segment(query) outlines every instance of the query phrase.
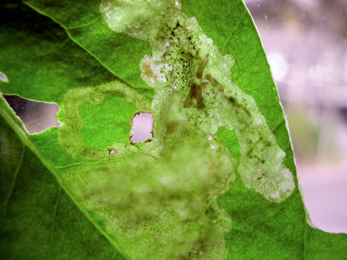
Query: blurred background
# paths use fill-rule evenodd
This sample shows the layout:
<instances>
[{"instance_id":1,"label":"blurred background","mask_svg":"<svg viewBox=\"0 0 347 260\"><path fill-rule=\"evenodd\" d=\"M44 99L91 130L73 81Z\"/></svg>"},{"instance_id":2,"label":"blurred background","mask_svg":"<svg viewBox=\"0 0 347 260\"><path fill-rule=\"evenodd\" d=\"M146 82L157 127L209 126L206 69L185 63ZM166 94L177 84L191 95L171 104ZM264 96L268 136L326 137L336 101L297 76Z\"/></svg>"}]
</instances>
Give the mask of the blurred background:
<instances>
[{"instance_id":1,"label":"blurred background","mask_svg":"<svg viewBox=\"0 0 347 260\"><path fill-rule=\"evenodd\" d=\"M305 203L313 225L327 232L342 232L347 233L347 0L245 0L257 27L264 45L287 117L294 147L299 179ZM16 96L6 96L7 100L26 124L27 130L31 133L43 131L48 127L60 125L55 116L59 108L54 104L40 103L23 100Z\"/></svg>"},{"instance_id":2,"label":"blurred background","mask_svg":"<svg viewBox=\"0 0 347 260\"><path fill-rule=\"evenodd\" d=\"M313 225L325 231L347 233L347 0L244 0L256 24L270 63L274 78L277 84L280 96L287 118L294 147L299 179L306 206L311 218Z\"/></svg>"}]
</instances>

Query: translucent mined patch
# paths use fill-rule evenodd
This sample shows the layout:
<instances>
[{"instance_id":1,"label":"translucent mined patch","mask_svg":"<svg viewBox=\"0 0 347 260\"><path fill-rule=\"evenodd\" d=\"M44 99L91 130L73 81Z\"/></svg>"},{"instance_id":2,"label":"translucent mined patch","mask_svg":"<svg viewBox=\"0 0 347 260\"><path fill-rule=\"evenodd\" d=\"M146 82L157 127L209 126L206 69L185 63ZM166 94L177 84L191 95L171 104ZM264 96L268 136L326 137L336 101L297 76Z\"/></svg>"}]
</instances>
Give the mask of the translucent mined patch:
<instances>
[{"instance_id":1,"label":"translucent mined patch","mask_svg":"<svg viewBox=\"0 0 347 260\"><path fill-rule=\"evenodd\" d=\"M117 1L102 0L100 4L100 12L107 23L111 29L117 32L125 32L143 40L148 41L151 36L157 34L157 29L152 26L153 23L159 23L157 12L163 7L165 1L155 0L144 1L142 0L115 0Z\"/></svg>"},{"instance_id":2,"label":"translucent mined patch","mask_svg":"<svg viewBox=\"0 0 347 260\"><path fill-rule=\"evenodd\" d=\"M295 187L292 173L282 164L285 154L278 146L275 138L268 126L264 117L260 112L253 98L245 93L231 81L230 72L235 60L229 55L222 55L212 41L204 33L195 18L188 18L182 11L176 1L128 1L122 6L117 2L104 0L100 6L101 12L105 3L114 3L108 5L108 11L115 9L118 13L133 9L156 11L156 17L148 20L148 16L139 17L137 21L120 19L111 15L107 17L103 16L111 29L148 41L152 47L153 55L144 57L141 63L142 75L143 80L157 91L153 100L152 109L158 112L158 128L162 125L166 125L169 118L184 119L196 126L208 135L214 135L220 126L224 126L231 130L235 129L240 144L241 158L239 172L246 186L257 191L270 201L280 202L290 196ZM188 91L195 85L202 87L202 101ZM203 61L208 54L208 62L201 75L197 71ZM197 100L186 100L189 94ZM146 21L146 26L138 26L141 21Z\"/></svg>"},{"instance_id":3,"label":"translucent mined patch","mask_svg":"<svg viewBox=\"0 0 347 260\"><path fill-rule=\"evenodd\" d=\"M147 101L133 89L119 82L114 82L94 88L75 89L67 92L61 115L63 124L59 132L59 142L71 156L94 160L110 161L106 163L81 165L72 168L61 176L64 185L77 202L93 217L103 221L101 226L111 237L115 237L120 251L130 259L177 259L191 255L196 255L202 259L224 259L226 255L224 234L230 231L231 225L230 216L218 208L216 198L228 190L235 177L234 172L234 163L229 153L218 141L205 139L205 133L182 118L170 118L170 122L157 128L166 131L145 146L139 147L129 144L116 143L106 149L97 149L86 145L81 134L83 123L78 107L86 102L96 106L111 96L117 96L134 105L141 111L149 110ZM211 150L211 143L216 147Z\"/></svg>"},{"instance_id":4,"label":"translucent mined patch","mask_svg":"<svg viewBox=\"0 0 347 260\"><path fill-rule=\"evenodd\" d=\"M165 145L156 156L149 156L141 150L128 156L124 160L100 165L85 165L74 167L62 176L63 183L71 192L74 199L88 211L99 216L103 220L104 228L107 233L117 238L119 250L129 259L182 259L190 255L203 259L223 259L225 255L224 233L229 232L231 227L231 219L225 211L218 208L216 197L229 189L229 185L234 179L232 172L233 164L229 154L222 149L216 150L209 150L209 141L203 137L195 127L189 124L179 126L176 132L165 138Z\"/></svg>"},{"instance_id":5,"label":"translucent mined patch","mask_svg":"<svg viewBox=\"0 0 347 260\"><path fill-rule=\"evenodd\" d=\"M128 86L117 81L115 81L96 87L71 89L66 93L64 102L62 106L62 113L59 115L63 124L59 129L58 136L59 142L73 158L81 158L93 160L112 160L123 157L137 150L137 148L130 144L129 140L132 116L138 111L150 111L150 106L147 99ZM114 119L116 124L109 127L102 118L110 119ZM89 121L89 125L83 131L84 123L83 119ZM99 127L106 128L106 132L97 133ZM111 130L110 136L105 137L108 140L101 140ZM88 111L95 114L91 117L87 115ZM97 137L91 136L95 130ZM79 106L85 106L80 112ZM89 137L90 140L86 141L84 137ZM98 113L106 114L98 116ZM97 119L101 121L97 125ZM111 120L110 124L115 123Z\"/></svg>"},{"instance_id":6,"label":"translucent mined patch","mask_svg":"<svg viewBox=\"0 0 347 260\"><path fill-rule=\"evenodd\" d=\"M142 79L155 90L152 105L135 90L117 81L94 88L71 90L66 96L62 116L64 123L59 132L59 142L73 158L79 157L90 160L105 161L101 163L77 166L62 175L62 181L76 201L97 221L107 234L116 239L118 248L128 259L227 259L224 235L231 230L231 217L218 207L217 196L228 191L235 178L235 166L229 152L215 134L219 128L234 130L239 142L241 157L238 170L246 187L257 191L270 201L281 202L293 193L294 185L292 174L283 164L285 153L281 150L252 97L247 95L231 81L230 73L235 60L229 55L222 55L212 41L203 32L195 18L190 18L182 12L180 2L152 0L146 1L118 1L102 0L100 4L101 15L110 28L119 33L124 33L148 42L152 48L152 53L143 58L140 65ZM82 102L96 105L111 96L118 96L138 109L153 114L155 121L152 141L142 146L119 142L102 149L88 146L82 137L83 122L77 108Z\"/></svg>"},{"instance_id":7,"label":"translucent mined patch","mask_svg":"<svg viewBox=\"0 0 347 260\"><path fill-rule=\"evenodd\" d=\"M5 73L1 72L0 73L0 81L5 82L3 83L8 83L9 81Z\"/></svg>"}]
</instances>

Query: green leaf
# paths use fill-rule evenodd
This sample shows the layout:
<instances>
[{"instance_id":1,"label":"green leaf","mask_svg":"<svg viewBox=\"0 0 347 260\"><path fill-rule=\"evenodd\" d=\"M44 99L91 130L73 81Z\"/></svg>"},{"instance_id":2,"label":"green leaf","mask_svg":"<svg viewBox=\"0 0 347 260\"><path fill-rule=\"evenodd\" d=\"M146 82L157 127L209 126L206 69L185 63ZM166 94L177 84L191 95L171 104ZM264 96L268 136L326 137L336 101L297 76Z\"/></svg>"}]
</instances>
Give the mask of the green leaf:
<instances>
[{"instance_id":1,"label":"green leaf","mask_svg":"<svg viewBox=\"0 0 347 260\"><path fill-rule=\"evenodd\" d=\"M43 259L47 258L54 259L124 259L73 203L71 199L46 167L21 138L25 138L18 128L16 132L11 126L16 129L15 121L10 117L14 116L10 111L0 107L0 131L1 135L0 144L0 160L1 164L0 175L1 192L0 201L0 259ZM2 106L5 101L1 100Z\"/></svg>"},{"instance_id":2,"label":"green leaf","mask_svg":"<svg viewBox=\"0 0 347 260\"><path fill-rule=\"evenodd\" d=\"M1 5L0 14L11 14L10 19L2 22L0 42L7 47L0 50L1 72L0 91L42 101L57 102L61 108L58 117L62 125L34 135L26 134L21 123L2 100L0 110L2 118L1 125L2 164L6 166L1 177L1 237L9 236L2 243L4 258L67 259L101 259L105 258L152 259L346 259L347 238L345 234L328 234L310 227L298 185L292 149L281 105L259 37L246 7L240 0L214 2L208 1L131 1L95 0L81 1L30 0L25 2L28 6L10 0ZM154 113L153 141L137 145L131 143L131 119L140 112Z\"/></svg>"},{"instance_id":3,"label":"green leaf","mask_svg":"<svg viewBox=\"0 0 347 260\"><path fill-rule=\"evenodd\" d=\"M70 37L98 59L108 70L112 72L121 79L127 82L134 87L143 88L148 88L139 75L138 65L143 56L151 53L150 46L145 42L132 38L125 34L116 34L109 28L100 15L99 8L100 1L96 0L83 2L77 1L73 4L67 0L61 1L26 1L26 3L38 11L50 17L66 29Z\"/></svg>"},{"instance_id":4,"label":"green leaf","mask_svg":"<svg viewBox=\"0 0 347 260\"><path fill-rule=\"evenodd\" d=\"M77 87L98 85L104 82L114 79L114 76L102 66L99 62L83 49L75 44L66 34L64 30L50 19L39 15L34 11L19 1L3 1L0 5L0 13L1 21L0 36L1 54L0 58L1 70L7 77L9 82L1 85L2 94L18 94L26 98L44 101L58 102L62 101L65 93L68 89Z\"/></svg>"}]
</instances>

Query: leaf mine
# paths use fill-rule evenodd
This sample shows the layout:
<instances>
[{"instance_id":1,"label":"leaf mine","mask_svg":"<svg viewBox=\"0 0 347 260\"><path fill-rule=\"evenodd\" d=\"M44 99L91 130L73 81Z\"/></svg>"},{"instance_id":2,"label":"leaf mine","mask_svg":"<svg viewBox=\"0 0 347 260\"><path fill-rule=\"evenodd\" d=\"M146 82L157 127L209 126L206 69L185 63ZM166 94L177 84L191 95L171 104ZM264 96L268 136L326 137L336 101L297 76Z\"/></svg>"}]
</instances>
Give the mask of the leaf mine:
<instances>
[{"instance_id":1,"label":"leaf mine","mask_svg":"<svg viewBox=\"0 0 347 260\"><path fill-rule=\"evenodd\" d=\"M131 127L131 119L136 112L143 111L150 111L150 107L148 100L131 88L120 82L113 81L97 87L71 89L65 96L65 101L62 106L62 111L59 115L63 124L59 129L58 136L60 145L74 158L82 158L90 160L112 160L116 158L121 158L132 152L136 151L137 148L130 144L129 138ZM113 111L105 111L105 107L113 106ZM113 117L106 116L107 120L102 116L109 113L113 113ZM107 138L103 138L106 134Z\"/></svg>"},{"instance_id":2,"label":"leaf mine","mask_svg":"<svg viewBox=\"0 0 347 260\"><path fill-rule=\"evenodd\" d=\"M118 33L124 33L149 43L153 53L144 56L139 65L142 79L156 92L151 104L140 94L128 86L116 81L98 87L70 90L66 96L61 116L64 122L59 132L60 143L72 157L103 161L104 163L75 166L62 175L62 181L74 197L98 223L102 220L102 229L115 239L118 249L130 259L226 259L228 252L225 246L225 234L232 230L231 217L217 205L217 197L228 191L235 180L235 170L239 173L246 187L256 191L269 201L279 203L289 197L295 187L292 174L283 164L284 155L253 98L245 93L231 81L231 69L235 61L230 55L222 55L211 39L206 36L194 17L190 18L183 12L179 1L117 1L103 0L100 4L100 13L110 28ZM119 133L110 142L97 146L105 140L99 140L95 145L83 137L87 115L82 111L91 111L113 97L119 98L118 106L123 108L126 120L118 124ZM129 141L130 124L134 120L133 115L140 112L152 115L155 121L151 142L133 146L134 129ZM235 131L240 147L241 158L237 170L234 160L216 132L222 127L229 131ZM83 103L89 106L82 109ZM93 140L93 134L87 135Z\"/></svg>"},{"instance_id":3,"label":"leaf mine","mask_svg":"<svg viewBox=\"0 0 347 260\"><path fill-rule=\"evenodd\" d=\"M194 17L190 18L183 13L179 2L153 0L144 2L138 1L115 1L103 0L100 5L100 11L110 28L117 32L126 33L132 36L148 42L152 48L152 55L144 57L141 64L143 80L157 91L152 106L153 111L157 111L157 119L158 125L172 124L170 117L175 121L184 119L196 126L208 136L216 133L219 127L224 126L231 130L235 129L240 145L242 157L238 170L246 186L257 191L270 201L280 202L290 196L295 187L292 173L282 164L285 154L278 146L274 136L268 126L264 117L260 112L253 98L241 91L239 87L232 83L230 73L235 60L229 55L222 55L211 39L206 36ZM131 15L132 9L135 13L133 18L127 19L122 19ZM153 130L162 132L158 128Z\"/></svg>"},{"instance_id":4,"label":"leaf mine","mask_svg":"<svg viewBox=\"0 0 347 260\"><path fill-rule=\"evenodd\" d=\"M243 0L209 1L187 0L181 4L179 0L112 0L82 1L27 0L22 3L0 5L6 21L0 28L3 43L0 82L1 92L44 101L56 101L59 105L58 118L62 125L36 135L26 134L22 125L3 99L0 110L1 195L0 230L5 238L1 252L2 258L59 259L168 259L172 260L213 259L328 259L333 257L345 260L346 234L329 234L312 227L298 187L294 183L295 164L289 138L277 93L259 36ZM146 136L137 139L137 119L143 115L150 117Z\"/></svg>"}]
</instances>

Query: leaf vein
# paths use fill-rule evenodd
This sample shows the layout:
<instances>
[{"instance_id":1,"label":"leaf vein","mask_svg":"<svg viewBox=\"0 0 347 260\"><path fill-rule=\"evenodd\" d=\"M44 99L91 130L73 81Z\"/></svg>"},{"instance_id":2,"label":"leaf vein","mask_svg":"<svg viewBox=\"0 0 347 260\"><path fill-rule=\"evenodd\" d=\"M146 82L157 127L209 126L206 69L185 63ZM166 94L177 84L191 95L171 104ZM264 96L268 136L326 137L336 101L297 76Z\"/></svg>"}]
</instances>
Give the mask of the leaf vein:
<instances>
[{"instance_id":1,"label":"leaf vein","mask_svg":"<svg viewBox=\"0 0 347 260\"><path fill-rule=\"evenodd\" d=\"M96 23L101 19L99 17L97 18L93 21L87 24L79 25L81 26L71 27L66 27L67 30L72 30L81 28L90 26Z\"/></svg>"},{"instance_id":2,"label":"leaf vein","mask_svg":"<svg viewBox=\"0 0 347 260\"><path fill-rule=\"evenodd\" d=\"M14 188L16 184L18 173L23 161L24 156L25 152L25 147L23 144L23 149L20 160L19 161L15 171L15 177L11 188L10 193L7 200L6 199L5 208L5 216L7 216L8 212L8 205L10 200L11 200L13 193Z\"/></svg>"},{"instance_id":3,"label":"leaf vein","mask_svg":"<svg viewBox=\"0 0 347 260\"><path fill-rule=\"evenodd\" d=\"M232 31L229 36L225 42L223 46L223 53L224 51L226 46L229 41L234 33L238 28L243 20L243 19L247 12L247 10L245 10L244 13L243 13L241 18L238 23Z\"/></svg>"},{"instance_id":4,"label":"leaf vein","mask_svg":"<svg viewBox=\"0 0 347 260\"><path fill-rule=\"evenodd\" d=\"M53 224L52 231L51 240L52 240L54 235L55 229L55 224L57 209L61 193L62 189L60 185L59 187L59 191L57 196L55 205L54 209Z\"/></svg>"}]
</instances>

